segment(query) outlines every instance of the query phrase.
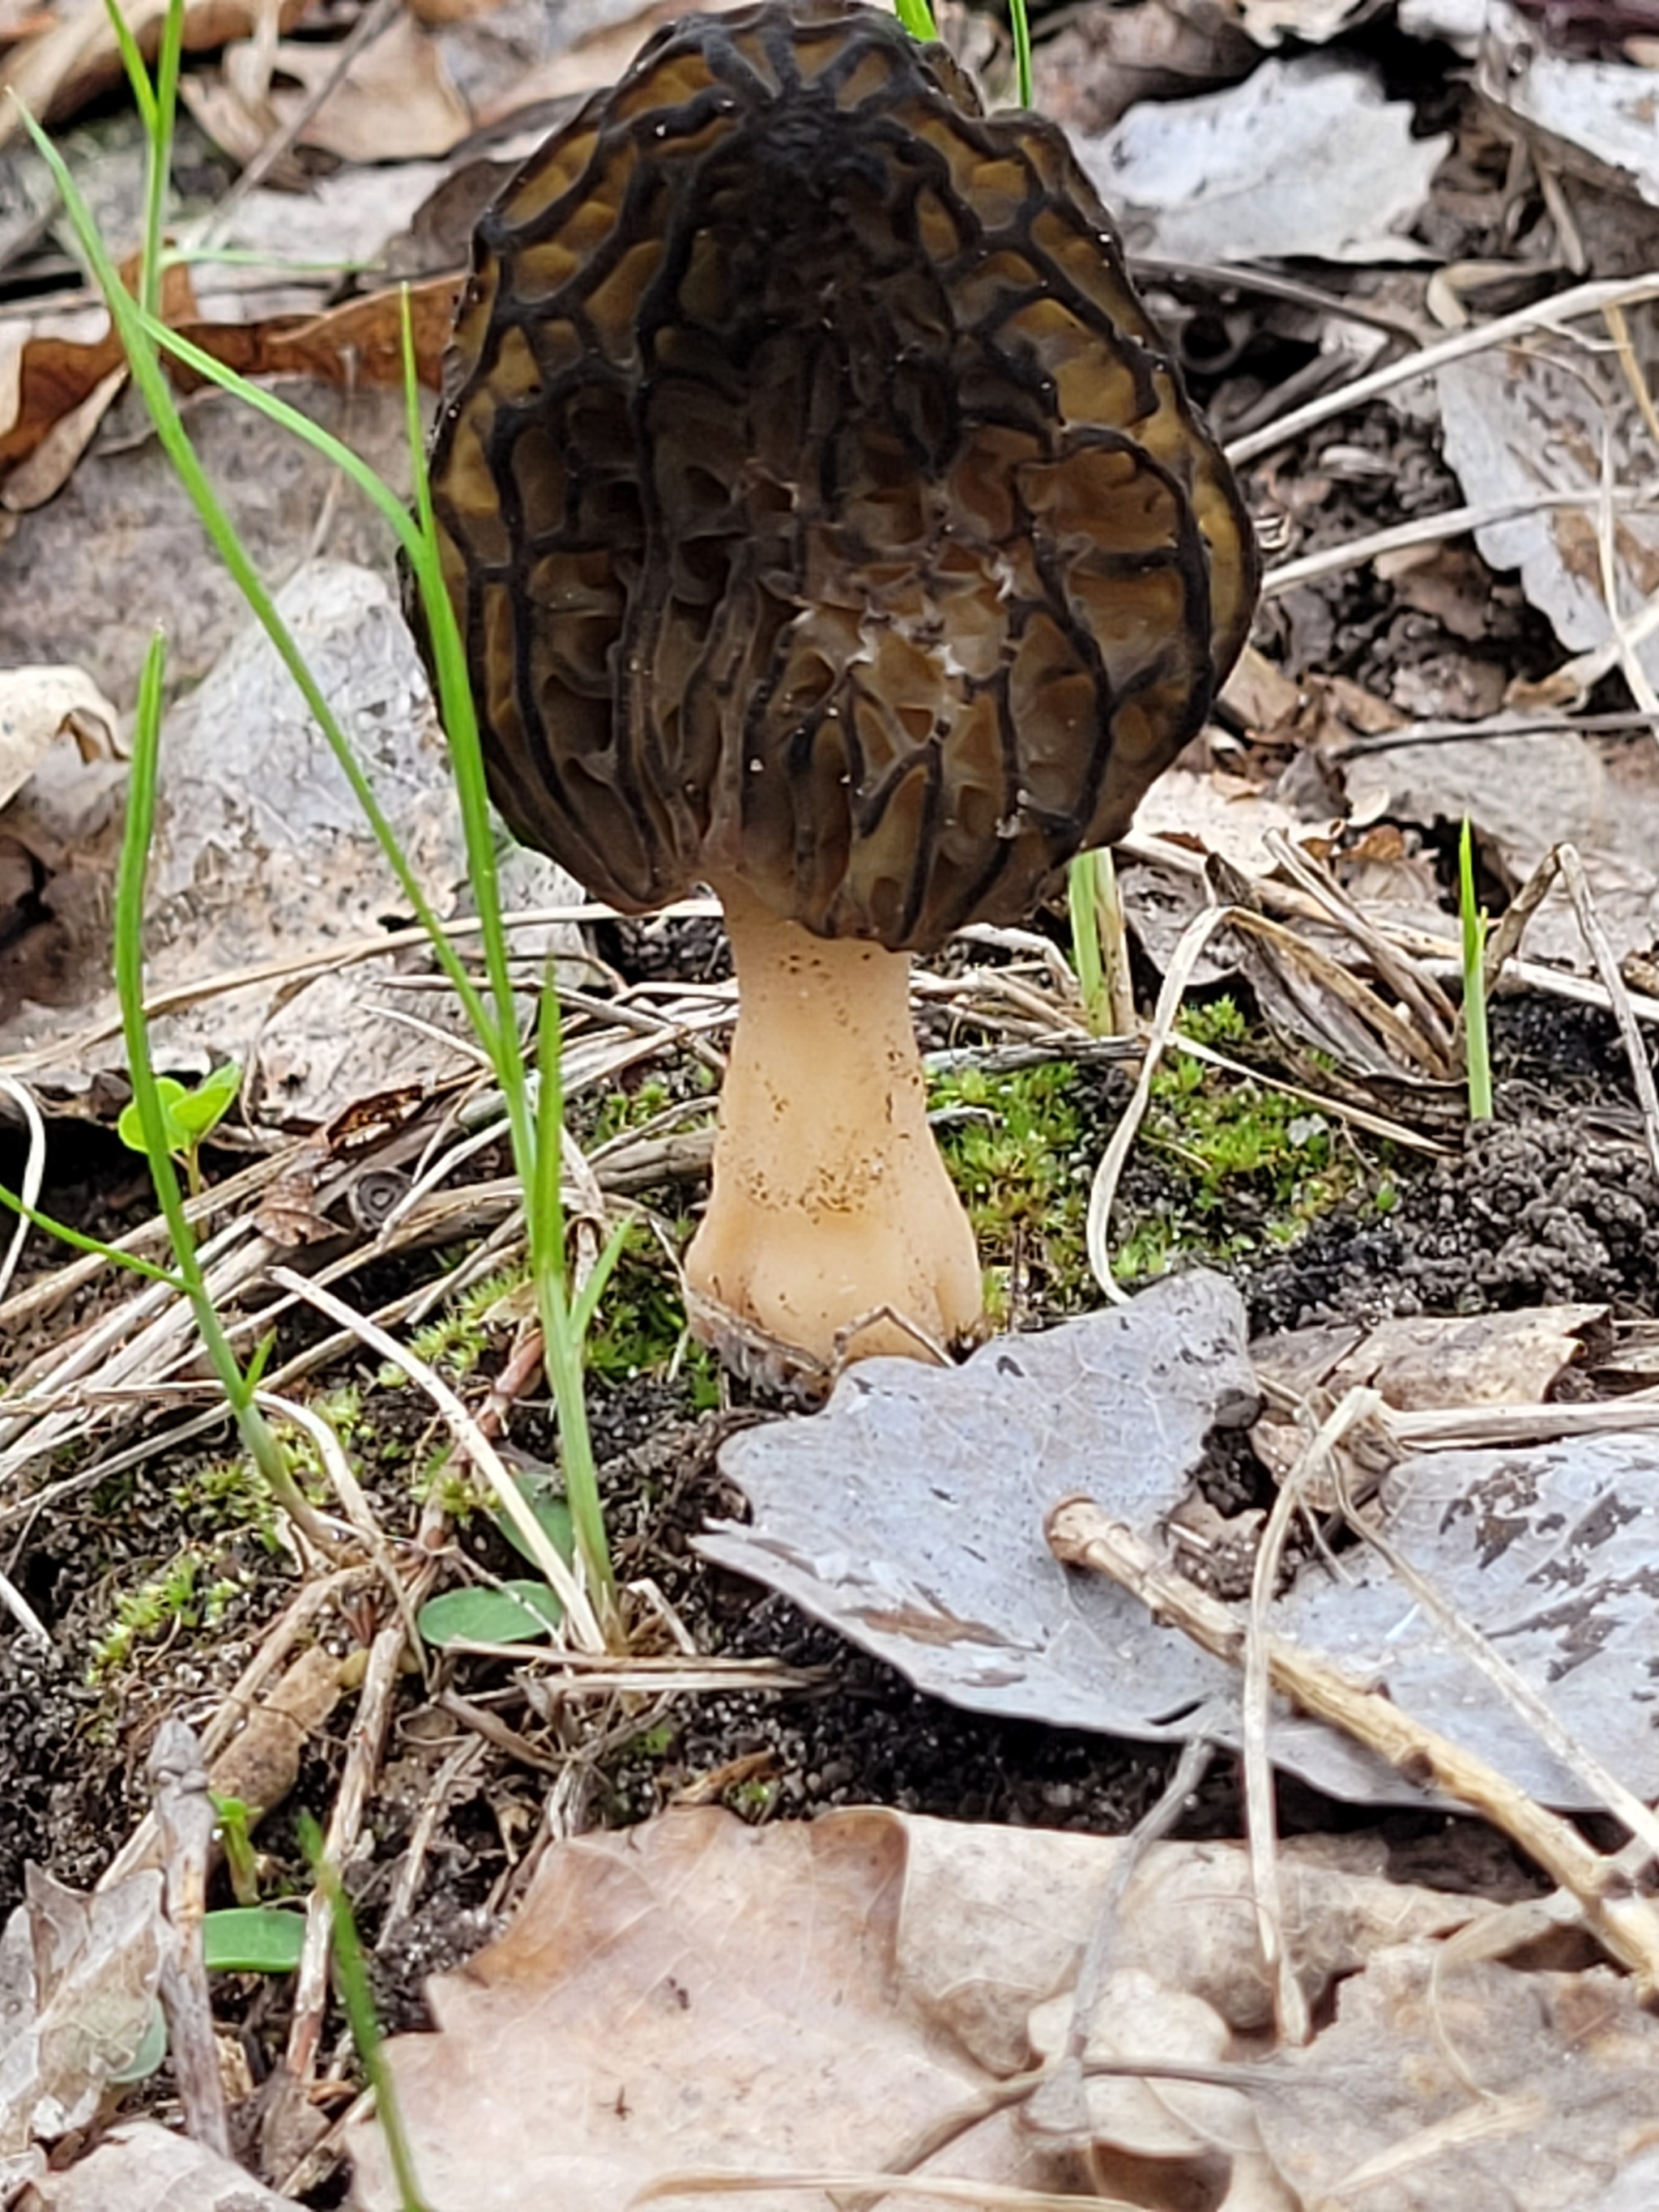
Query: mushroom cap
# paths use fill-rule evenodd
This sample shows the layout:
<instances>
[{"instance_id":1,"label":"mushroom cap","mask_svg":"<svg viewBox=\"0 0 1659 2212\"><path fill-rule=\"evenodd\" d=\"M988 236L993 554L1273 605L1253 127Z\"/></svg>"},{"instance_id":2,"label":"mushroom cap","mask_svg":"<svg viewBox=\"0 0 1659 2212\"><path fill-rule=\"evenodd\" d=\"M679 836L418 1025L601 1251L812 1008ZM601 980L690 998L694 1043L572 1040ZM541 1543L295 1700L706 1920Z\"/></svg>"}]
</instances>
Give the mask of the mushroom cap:
<instances>
[{"instance_id":1,"label":"mushroom cap","mask_svg":"<svg viewBox=\"0 0 1659 2212\"><path fill-rule=\"evenodd\" d=\"M943 47L915 44L890 15L842 0L769 3L672 25L532 156L480 222L431 468L446 574L465 641L493 797L512 830L612 904L635 913L736 876L772 911L817 933L928 950L966 921L1026 915L1066 860L1122 834L1145 790L1198 728L1248 629L1259 575L1254 536L1229 467L1189 405L1170 354L1128 282L1115 229L1056 128L1026 113L990 116Z\"/></svg>"}]
</instances>

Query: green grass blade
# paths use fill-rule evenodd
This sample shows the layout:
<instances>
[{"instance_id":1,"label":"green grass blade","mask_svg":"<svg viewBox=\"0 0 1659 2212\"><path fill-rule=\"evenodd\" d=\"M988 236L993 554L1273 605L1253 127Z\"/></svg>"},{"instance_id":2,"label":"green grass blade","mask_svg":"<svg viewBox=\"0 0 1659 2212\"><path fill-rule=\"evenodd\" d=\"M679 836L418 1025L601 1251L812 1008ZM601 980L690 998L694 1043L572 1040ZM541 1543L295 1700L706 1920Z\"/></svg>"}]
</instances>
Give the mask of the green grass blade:
<instances>
[{"instance_id":1,"label":"green grass blade","mask_svg":"<svg viewBox=\"0 0 1659 2212\"><path fill-rule=\"evenodd\" d=\"M374 2008L367 1968L353 1914L337 1868L325 1855L322 1837L314 1820L306 1814L300 1820L301 1842L311 1863L317 1887L330 1907L337 1980L341 2002L363 2073L375 2095L377 2112L402 2212L430 2212L428 2203L420 2193L409 2140Z\"/></svg>"},{"instance_id":2,"label":"green grass blade","mask_svg":"<svg viewBox=\"0 0 1659 2212\"><path fill-rule=\"evenodd\" d=\"M1026 0L1010 0L1011 20L1016 61L1018 100L1020 107L1030 108L1032 103L1033 89L1031 43Z\"/></svg>"},{"instance_id":3,"label":"green grass blade","mask_svg":"<svg viewBox=\"0 0 1659 2212\"><path fill-rule=\"evenodd\" d=\"M19 1195L0 1185L0 1204L64 1245L185 1295L186 1287L183 1278L157 1265L78 1231L27 1204Z\"/></svg>"},{"instance_id":4,"label":"green grass blade","mask_svg":"<svg viewBox=\"0 0 1659 2212\"><path fill-rule=\"evenodd\" d=\"M937 27L927 0L895 0L896 13L902 27L912 37L920 40L932 40L937 38Z\"/></svg>"},{"instance_id":5,"label":"green grass blade","mask_svg":"<svg viewBox=\"0 0 1659 2212\"><path fill-rule=\"evenodd\" d=\"M1073 965L1088 1029L1095 1036L1105 1035L1111 1025L1100 931L1097 853L1091 851L1075 855L1067 871L1067 891Z\"/></svg>"},{"instance_id":6,"label":"green grass blade","mask_svg":"<svg viewBox=\"0 0 1659 2212\"><path fill-rule=\"evenodd\" d=\"M149 859L155 832L166 646L159 632L152 640L141 675L132 740L126 819L117 872L113 942L113 969L133 1093L159 1208L167 1224L179 1279L211 1366L234 1414L242 1439L274 1495L289 1514L325 1551L331 1548L326 1531L293 1480L282 1450L259 1410L224 1330L202 1270L169 1143L166 1108L152 1063L143 993L143 914Z\"/></svg>"},{"instance_id":7,"label":"green grass blade","mask_svg":"<svg viewBox=\"0 0 1659 2212\"><path fill-rule=\"evenodd\" d=\"M1492 1119L1493 1100L1484 964L1488 919L1478 905L1474 878L1471 823L1466 816L1462 823L1459 849L1459 891L1463 979L1463 1019L1468 1108L1472 1121Z\"/></svg>"},{"instance_id":8,"label":"green grass blade","mask_svg":"<svg viewBox=\"0 0 1659 2212\"><path fill-rule=\"evenodd\" d=\"M397 497L360 459L299 414L167 331L125 293L83 199L57 150L27 112L24 125L52 173L90 270L104 295L158 436L216 548L316 719L410 905L493 1060L499 1052L495 1023L420 886L343 730L210 485L183 424L157 355L161 346L270 418L280 422L340 466L393 523L400 537L414 538L415 527Z\"/></svg>"},{"instance_id":9,"label":"green grass blade","mask_svg":"<svg viewBox=\"0 0 1659 2212\"><path fill-rule=\"evenodd\" d=\"M106 13L137 105L147 140L153 143L157 131L157 115L155 91L132 29L116 0L105 0Z\"/></svg>"},{"instance_id":10,"label":"green grass blade","mask_svg":"<svg viewBox=\"0 0 1659 2212\"><path fill-rule=\"evenodd\" d=\"M602 1623L614 1620L616 1592L586 1406L583 1334L575 1323L567 1288L562 1181L563 1103L558 999L550 979L542 993L538 1026L538 1084L533 1174L527 1184L527 1209L532 1223L530 1241L548 1379L558 1412L564 1485L577 1546Z\"/></svg>"}]
</instances>

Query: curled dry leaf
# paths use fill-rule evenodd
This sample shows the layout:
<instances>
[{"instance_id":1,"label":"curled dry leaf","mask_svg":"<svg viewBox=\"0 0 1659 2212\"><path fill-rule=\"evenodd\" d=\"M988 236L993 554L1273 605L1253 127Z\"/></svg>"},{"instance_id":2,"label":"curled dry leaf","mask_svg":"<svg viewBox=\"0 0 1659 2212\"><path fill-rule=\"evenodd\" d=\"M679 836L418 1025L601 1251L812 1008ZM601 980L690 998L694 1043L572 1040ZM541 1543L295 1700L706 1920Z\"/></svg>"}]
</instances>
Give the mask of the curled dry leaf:
<instances>
[{"instance_id":1,"label":"curled dry leaf","mask_svg":"<svg viewBox=\"0 0 1659 2212\"><path fill-rule=\"evenodd\" d=\"M109 2082L137 2054L151 2021L167 1941L160 1875L143 1870L91 1897L78 1894L31 1865L26 1871L25 1898L0 1931L0 2203L18 2185L45 2168L37 2144L53 2141L91 2119Z\"/></svg>"},{"instance_id":2,"label":"curled dry leaf","mask_svg":"<svg viewBox=\"0 0 1659 2212\"><path fill-rule=\"evenodd\" d=\"M118 723L118 713L84 671L73 667L27 667L0 670L0 808L15 795L61 734L73 736L83 760L112 754Z\"/></svg>"},{"instance_id":3,"label":"curled dry leaf","mask_svg":"<svg viewBox=\"0 0 1659 2212\"><path fill-rule=\"evenodd\" d=\"M43 121L58 121L120 80L124 70L104 0L68 0L59 19L16 47L0 67L0 146L8 143L21 130L20 106ZM249 33L273 13L279 30L291 29L304 14L309 0L186 0L183 40L187 52L209 50ZM121 12L143 53L154 58L168 0L122 0ZM15 103L3 96L9 91L16 95Z\"/></svg>"},{"instance_id":4,"label":"curled dry leaf","mask_svg":"<svg viewBox=\"0 0 1659 2212\"><path fill-rule=\"evenodd\" d=\"M41 2178L22 2201L17 2212L298 2212L293 2200L262 2186L246 2170L216 2155L200 2145L150 2122L137 2122L112 2129L92 2154L64 2172Z\"/></svg>"},{"instance_id":5,"label":"curled dry leaf","mask_svg":"<svg viewBox=\"0 0 1659 2212\"><path fill-rule=\"evenodd\" d=\"M42 315L37 329L26 321L0 335L0 480L9 493L14 472L30 460L65 420L80 416L77 442L68 465L79 455L120 385L125 362L123 348L106 312L67 318ZM175 267L166 273L162 290L162 313L171 324L188 323L194 313L194 297L187 269ZM135 266L128 264L121 272L130 286L135 280ZM89 416L83 413L94 400L102 401ZM37 495L25 502L31 506L42 503ZM62 466L58 483L69 471Z\"/></svg>"},{"instance_id":6,"label":"curled dry leaf","mask_svg":"<svg viewBox=\"0 0 1659 2212\"><path fill-rule=\"evenodd\" d=\"M1357 1384L1370 1387L1400 1411L1488 1404L1540 1405L1584 1351L1584 1332L1607 1322L1609 1310L1602 1305L1574 1304L1472 1316L1426 1316L1390 1318L1371 1328L1334 1324L1298 1329L1254 1340L1250 1357L1259 1374L1303 1396L1323 1390L1333 1401Z\"/></svg>"}]
</instances>

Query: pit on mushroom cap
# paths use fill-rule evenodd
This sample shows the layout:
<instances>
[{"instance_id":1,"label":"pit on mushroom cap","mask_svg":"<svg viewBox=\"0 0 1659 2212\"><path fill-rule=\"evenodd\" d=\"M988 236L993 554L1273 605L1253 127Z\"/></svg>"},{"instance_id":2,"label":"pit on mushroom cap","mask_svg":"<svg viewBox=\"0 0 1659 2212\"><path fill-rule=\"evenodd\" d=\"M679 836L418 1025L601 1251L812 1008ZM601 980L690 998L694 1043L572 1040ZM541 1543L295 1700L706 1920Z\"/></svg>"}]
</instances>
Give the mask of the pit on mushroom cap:
<instances>
[{"instance_id":1,"label":"pit on mushroom cap","mask_svg":"<svg viewBox=\"0 0 1659 2212\"><path fill-rule=\"evenodd\" d=\"M890 15L840 0L767 5L672 25L535 155L482 221L432 471L448 581L466 639L495 799L512 828L623 911L645 911L710 882L725 902L738 964L741 1006L707 1214L686 1263L702 1330L777 1337L811 1363L969 1334L981 1312L973 1240L926 1127L903 957L969 921L1027 915L1073 853L1121 835L1143 791L1197 728L1247 629L1258 578L1254 539L1233 480L1125 275L1115 230L1056 129L1026 115L989 118L944 49L913 44ZM878 1308L902 1316L840 1338Z\"/></svg>"}]
</instances>

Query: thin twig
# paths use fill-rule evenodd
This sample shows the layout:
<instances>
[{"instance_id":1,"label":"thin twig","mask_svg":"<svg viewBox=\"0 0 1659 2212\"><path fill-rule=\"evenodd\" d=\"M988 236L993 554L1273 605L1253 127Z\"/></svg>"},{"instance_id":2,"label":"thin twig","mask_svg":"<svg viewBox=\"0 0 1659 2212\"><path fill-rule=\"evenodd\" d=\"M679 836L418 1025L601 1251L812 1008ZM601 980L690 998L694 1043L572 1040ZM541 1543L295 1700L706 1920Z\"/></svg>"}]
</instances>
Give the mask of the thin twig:
<instances>
[{"instance_id":1,"label":"thin twig","mask_svg":"<svg viewBox=\"0 0 1659 2212\"><path fill-rule=\"evenodd\" d=\"M357 57L386 31L400 13L404 0L370 0L335 53L331 67L307 92L285 121L276 129L217 201L202 228L201 243L210 244L222 237L229 216L248 193L258 186L290 150L330 97L337 91Z\"/></svg>"},{"instance_id":2,"label":"thin twig","mask_svg":"<svg viewBox=\"0 0 1659 2212\"><path fill-rule=\"evenodd\" d=\"M1659 297L1659 275L1649 272L1634 277L1599 280L1576 287L1491 322L1462 331L1376 370L1310 402L1226 447L1227 459L1238 468L1300 437L1305 432L1447 364L1545 331L1558 331L1569 321Z\"/></svg>"},{"instance_id":3,"label":"thin twig","mask_svg":"<svg viewBox=\"0 0 1659 2212\"><path fill-rule=\"evenodd\" d=\"M1620 969L1617 956L1597 914L1579 854L1570 842L1556 848L1562 873L1580 929L1606 991L1624 1043L1640 1108L1649 1159L1656 1177L1659 1179L1659 1091Z\"/></svg>"},{"instance_id":4,"label":"thin twig","mask_svg":"<svg viewBox=\"0 0 1659 2212\"><path fill-rule=\"evenodd\" d=\"M499 1504L523 1538L532 1559L565 1607L566 1620L580 1646L596 1652L604 1650L604 1639L586 1595L548 1537L494 1447L461 1401L434 1371L385 1331L317 1284L283 1267L271 1270L271 1279L353 1332L361 1341L399 1368L428 1395L442 1414L458 1443L494 1489Z\"/></svg>"},{"instance_id":5,"label":"thin twig","mask_svg":"<svg viewBox=\"0 0 1659 2212\"><path fill-rule=\"evenodd\" d=\"M28 1146L19 1194L26 1208L37 1210L43 1185L46 1157L46 1136L44 1121L31 1091L13 1078L0 1076L0 1090L15 1103L28 1132ZM0 1262L0 1312L3 1312L3 1302L18 1265L32 1224L26 1212L17 1214L3 1261Z\"/></svg>"},{"instance_id":6,"label":"thin twig","mask_svg":"<svg viewBox=\"0 0 1659 2212\"><path fill-rule=\"evenodd\" d=\"M1523 497L1458 507L1424 515L1345 542L1325 546L1268 569L1262 580L1262 598L1269 600L1327 575L1356 568L1392 553L1477 532L1496 525L1547 511L1595 509L1599 494L1588 489L1573 491L1539 491ZM1619 508L1649 514L1659 507L1650 494L1616 494L1613 502Z\"/></svg>"},{"instance_id":7,"label":"thin twig","mask_svg":"<svg viewBox=\"0 0 1659 2212\"><path fill-rule=\"evenodd\" d=\"M1265 1638L1273 1687L1307 1713L1337 1727L1419 1786L1436 1790L1469 1807L1507 1835L1577 1902L1584 1919L1613 1956L1632 1971L1644 1998L1659 1991L1659 1907L1632 1893L1628 1880L1587 1844L1572 1826L1537 1805L1491 1764L1421 1723L1327 1660L1275 1634ZM1053 1507L1045 1522L1050 1548L1062 1564L1104 1574L1217 1658L1242 1669L1248 1632L1225 1606L1165 1565L1136 1531L1114 1521L1090 1499L1073 1497Z\"/></svg>"},{"instance_id":8,"label":"thin twig","mask_svg":"<svg viewBox=\"0 0 1659 2212\"><path fill-rule=\"evenodd\" d=\"M356 1712L349 1736L345 1764L325 1833L325 1855L329 1863L343 1871L355 1852L372 1785L378 1772L406 1633L400 1620L378 1631L371 1645ZM294 2081L304 2084L312 2080L328 1996L328 1968L333 1930L332 1901L320 1883L307 1899L305 1943L293 1991L293 2013L286 2051L286 2069ZM422 1579L427 1581L436 1569L434 1561Z\"/></svg>"},{"instance_id":9,"label":"thin twig","mask_svg":"<svg viewBox=\"0 0 1659 2212\"><path fill-rule=\"evenodd\" d=\"M167 1916L173 1940L162 1968L160 1986L176 2081L190 2136L227 2160L231 2150L203 1945L207 1870L216 1820L200 1748L193 1731L179 1719L167 1719L158 1729L149 1758L149 1771L155 1786L155 1816L165 1872Z\"/></svg>"}]
</instances>

